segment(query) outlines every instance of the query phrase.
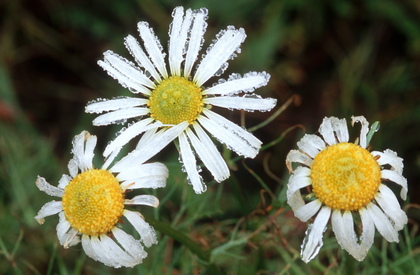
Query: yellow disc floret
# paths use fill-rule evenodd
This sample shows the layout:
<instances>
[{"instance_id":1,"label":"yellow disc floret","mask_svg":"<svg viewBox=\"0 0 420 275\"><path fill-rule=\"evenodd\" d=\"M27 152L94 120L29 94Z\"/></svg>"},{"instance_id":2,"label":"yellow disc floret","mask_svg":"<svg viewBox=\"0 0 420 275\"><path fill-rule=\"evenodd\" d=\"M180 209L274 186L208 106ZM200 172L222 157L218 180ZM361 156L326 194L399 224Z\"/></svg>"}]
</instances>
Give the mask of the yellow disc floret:
<instances>
[{"instance_id":1,"label":"yellow disc floret","mask_svg":"<svg viewBox=\"0 0 420 275\"><path fill-rule=\"evenodd\" d=\"M71 180L64 190L64 194L62 199L63 209L66 219L70 222L71 226L83 234L87 234L93 236L101 235L106 233L113 229L122 216L124 208L124 196L118 181L113 174L105 170L91 169L80 174Z\"/></svg>"},{"instance_id":2,"label":"yellow disc floret","mask_svg":"<svg viewBox=\"0 0 420 275\"><path fill-rule=\"evenodd\" d=\"M313 191L316 197L327 206L333 209L344 210L357 210L365 206L372 201L378 190L381 180L380 166L369 151L353 143L341 143L328 147L315 156L311 169L311 176Z\"/></svg>"},{"instance_id":3,"label":"yellow disc floret","mask_svg":"<svg viewBox=\"0 0 420 275\"><path fill-rule=\"evenodd\" d=\"M152 95L150 96L148 105L150 109L151 116L164 124L178 124L184 121L188 121L191 125L194 122L203 109L204 104L202 101L202 95L200 87L185 78L177 76L173 76L164 80L152 91Z\"/></svg>"}]
</instances>

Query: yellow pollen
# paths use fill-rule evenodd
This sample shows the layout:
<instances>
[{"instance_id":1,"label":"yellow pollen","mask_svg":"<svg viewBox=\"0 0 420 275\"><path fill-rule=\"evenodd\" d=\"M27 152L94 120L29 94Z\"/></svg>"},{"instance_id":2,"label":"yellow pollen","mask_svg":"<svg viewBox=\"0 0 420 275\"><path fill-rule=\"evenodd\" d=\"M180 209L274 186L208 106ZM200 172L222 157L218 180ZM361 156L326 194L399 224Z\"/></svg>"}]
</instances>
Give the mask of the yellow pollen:
<instances>
[{"instance_id":1,"label":"yellow pollen","mask_svg":"<svg viewBox=\"0 0 420 275\"><path fill-rule=\"evenodd\" d=\"M372 201L378 190L381 180L380 166L369 151L353 143L341 143L328 147L315 156L311 169L311 176L313 191L316 197L327 206L333 209L340 210L358 210L365 206Z\"/></svg>"},{"instance_id":2,"label":"yellow pollen","mask_svg":"<svg viewBox=\"0 0 420 275\"><path fill-rule=\"evenodd\" d=\"M62 201L64 213L66 218L70 223L73 228L84 234L95 236L105 234L115 227L122 215L124 208L124 196L117 179L108 171L97 169L93 169L83 172L72 179L65 189Z\"/></svg>"},{"instance_id":3,"label":"yellow pollen","mask_svg":"<svg viewBox=\"0 0 420 275\"><path fill-rule=\"evenodd\" d=\"M194 122L203 109L204 104L202 98L201 88L185 78L177 76L173 76L164 80L152 91L152 95L150 96L148 105L150 109L151 117L165 124L178 124L184 121L188 121L191 125Z\"/></svg>"}]
</instances>

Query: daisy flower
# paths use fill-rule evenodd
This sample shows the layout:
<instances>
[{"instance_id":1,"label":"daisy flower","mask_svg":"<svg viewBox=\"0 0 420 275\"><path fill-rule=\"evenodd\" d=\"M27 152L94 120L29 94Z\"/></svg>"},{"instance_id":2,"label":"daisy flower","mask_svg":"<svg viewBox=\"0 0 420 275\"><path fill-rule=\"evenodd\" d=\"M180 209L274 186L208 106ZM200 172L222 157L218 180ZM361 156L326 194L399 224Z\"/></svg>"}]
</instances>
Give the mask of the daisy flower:
<instances>
[{"instance_id":1,"label":"daisy flower","mask_svg":"<svg viewBox=\"0 0 420 275\"><path fill-rule=\"evenodd\" d=\"M149 195L139 195L129 199L125 198L126 189L153 188L165 186L168 173L167 167L160 163L143 164L138 162L135 166L128 167L115 175L113 168L108 168L113 156L99 169L94 168L92 161L97 140L96 136L90 135L86 130L74 138L72 152L74 156L68 163L69 175L64 174L61 178L57 187L51 185L43 178L38 176L36 184L39 189L49 195L62 198L61 201L52 201L45 204L34 218L41 224L45 223L43 218L59 213L59 222L57 226L57 234L60 244L67 248L81 242L84 250L88 256L95 260L116 268L123 266L132 267L140 263L147 255L142 245L149 247L157 242L154 229L146 222L140 213L126 209L124 205L144 205L157 207L159 202L156 197ZM123 221L123 216L129 221L140 235L139 241L118 227L118 223Z\"/></svg>"},{"instance_id":2,"label":"daisy flower","mask_svg":"<svg viewBox=\"0 0 420 275\"><path fill-rule=\"evenodd\" d=\"M398 242L398 231L402 229L407 222L407 216L400 206L397 198L388 186L389 182L394 182L402 187L400 195L404 201L407 195L407 180L402 176L403 166L403 161L395 152L388 149L383 152L375 151L370 152L367 148L370 138L368 134L368 123L363 116L352 117L352 125L357 122L361 123L361 129L359 141L355 143L349 143L349 135L346 120L333 117L324 119L319 129L320 136L306 134L297 144L300 150L291 150L287 156L286 163L289 170L293 172L289 180L287 191L287 200L297 218L304 222L315 216L313 223L309 225L302 245L301 255L304 262L308 262L316 256L323 243L322 238L328 222L331 218L332 229L339 244L343 248L357 260L363 261L374 241L375 227L388 242ZM311 193L303 197L300 188L307 189ZM292 163L299 163L298 167L293 171ZM376 130L371 128L370 134ZM355 231L355 224L359 230Z\"/></svg>"},{"instance_id":3,"label":"daisy flower","mask_svg":"<svg viewBox=\"0 0 420 275\"><path fill-rule=\"evenodd\" d=\"M226 79L219 79L213 86L203 86L212 77L221 75L228 66L227 60L235 58L246 35L242 28L236 29L229 25L226 30L221 31L202 57L194 72L193 67L204 41L203 35L206 29L207 10L203 8L194 10L178 7L173 10L173 19L169 31L168 56L169 70L168 72L162 45L146 22L138 22L138 30L143 41L143 48L131 34L125 38L125 45L137 63L137 65L111 51L104 52L104 59L97 63L112 77L139 97L124 97L90 102L85 109L89 113L105 113L94 119L93 125L104 125L122 123L134 118L134 122L120 132L116 139L107 146L104 152L105 157L120 149L136 136L143 134L139 142L143 149L134 151L121 161L121 167L130 163L132 159L141 156L148 157L157 153L172 141L178 137L180 150L180 159L188 176L189 182L197 194L207 190L197 168L196 153L218 183L224 180L230 175L228 167L207 132L238 154L250 158L255 158L261 146L261 141L247 131L211 110L212 106L250 111L269 111L276 105L276 99L264 98L252 93L255 89L267 84L270 77L267 72L249 72L244 75L232 74Z\"/></svg>"}]
</instances>

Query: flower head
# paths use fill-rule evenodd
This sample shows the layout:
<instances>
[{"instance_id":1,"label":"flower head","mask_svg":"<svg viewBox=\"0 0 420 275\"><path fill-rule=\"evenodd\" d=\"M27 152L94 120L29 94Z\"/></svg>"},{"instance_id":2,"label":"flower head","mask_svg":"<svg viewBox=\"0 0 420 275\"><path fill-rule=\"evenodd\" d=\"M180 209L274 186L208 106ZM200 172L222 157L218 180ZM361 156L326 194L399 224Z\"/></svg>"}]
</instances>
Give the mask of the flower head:
<instances>
[{"instance_id":1,"label":"flower head","mask_svg":"<svg viewBox=\"0 0 420 275\"><path fill-rule=\"evenodd\" d=\"M364 259L373 243L375 227L388 242L398 242L398 232L407 222L407 216L401 208L395 195L388 186L388 182L394 182L402 187L400 195L405 201L407 194L407 180L402 176L403 160L394 152L388 149L383 152L368 150L368 123L363 116L352 117L352 126L356 122L360 122L362 126L358 143L349 143L349 136L346 120L333 117L324 119L319 129L320 136L306 134L297 144L300 150L291 150L286 159L286 165L293 173L289 180L287 191L287 200L297 218L305 222L316 215L313 223L309 225L302 245L301 256L304 261L308 262L316 256L323 243L322 238L327 224L331 217L332 228L339 244L355 258L360 261ZM354 216L361 222L362 232L360 236L354 230ZM304 199L300 190L304 187L311 193ZM293 170L292 163L300 164L297 168ZM371 129L371 134L376 129Z\"/></svg>"},{"instance_id":2,"label":"flower head","mask_svg":"<svg viewBox=\"0 0 420 275\"><path fill-rule=\"evenodd\" d=\"M59 213L59 222L57 226L57 235L61 245L66 248L75 245L81 241L83 248L88 256L109 266L118 267L132 267L140 263L148 255L144 250L143 245L148 247L158 242L153 228L145 221L140 213L126 209L125 205L144 205L157 207L159 202L156 197L149 195L139 195L129 199L125 198L125 190L130 189L164 187L168 174L167 167L160 163L153 163L145 164L138 162L133 166L123 169L115 175L113 168L107 169L113 157L112 157L99 169L95 169L92 164L97 138L84 131L74 138L72 152L74 156L69 162L68 167L70 175L63 174L57 187L50 185L43 177L38 177L36 184L40 190L52 196L61 197L61 201L52 201L45 204L40 210L35 218L40 224L44 223L44 217ZM124 217L129 221L140 235L140 241L117 227Z\"/></svg>"},{"instance_id":3,"label":"flower head","mask_svg":"<svg viewBox=\"0 0 420 275\"><path fill-rule=\"evenodd\" d=\"M207 189L198 172L194 150L217 182L221 182L229 177L229 169L207 133L208 132L222 143L240 155L252 158L256 156L261 146L261 141L242 128L210 110L212 106L250 111L270 111L275 105L277 100L270 98L264 99L252 93L256 88L267 85L270 76L265 72L250 72L244 75L232 74L227 80L221 79L213 86L203 86L211 77L221 75L228 65L227 60L234 58L246 36L243 28L237 29L231 26L219 33L204 55L193 74L193 67L204 41L203 37L206 27L207 10L203 8L196 10L185 10L181 6L173 10L173 21L170 26L168 52L169 73L166 66L164 49L146 22L138 22L138 30L143 41L143 48L131 34L125 38L125 45L136 61L138 66L111 51L104 52L104 59L97 63L122 85L141 97L118 98L90 102L85 109L89 113L105 113L94 119L93 125L104 125L125 122L129 119L138 119L126 128L105 149L104 156L108 156L113 152L119 150L133 138L143 133L139 143L143 149L134 151L121 161L121 165L126 165L139 156L148 157L157 153L177 137L179 141L181 159L190 182L196 193L202 193Z\"/></svg>"}]
</instances>

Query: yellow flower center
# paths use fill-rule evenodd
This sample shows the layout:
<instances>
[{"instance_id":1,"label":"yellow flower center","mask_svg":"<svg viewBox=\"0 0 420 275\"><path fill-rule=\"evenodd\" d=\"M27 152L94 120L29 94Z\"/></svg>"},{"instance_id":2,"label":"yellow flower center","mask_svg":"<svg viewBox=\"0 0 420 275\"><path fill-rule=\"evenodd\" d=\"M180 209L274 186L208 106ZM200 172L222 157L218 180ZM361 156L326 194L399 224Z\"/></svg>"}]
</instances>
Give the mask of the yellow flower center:
<instances>
[{"instance_id":1,"label":"yellow flower center","mask_svg":"<svg viewBox=\"0 0 420 275\"><path fill-rule=\"evenodd\" d=\"M381 180L381 174L379 165L370 152L357 145L350 143L340 143L335 145L328 147L319 153L314 159L311 169L311 176L313 191L316 197L327 206L333 209L344 210L358 210L365 206L372 201L378 190Z\"/></svg>"},{"instance_id":2,"label":"yellow flower center","mask_svg":"<svg viewBox=\"0 0 420 275\"><path fill-rule=\"evenodd\" d=\"M152 91L152 95L150 96L148 105L151 111L151 116L164 124L178 124L184 121L188 121L191 125L194 122L203 109L204 104L202 100L201 88L192 82L182 77L177 76L173 76L164 80Z\"/></svg>"},{"instance_id":3,"label":"yellow flower center","mask_svg":"<svg viewBox=\"0 0 420 275\"><path fill-rule=\"evenodd\" d=\"M96 169L91 169L80 174L73 178L64 190L64 194L62 200L63 208L66 219L70 222L71 226L83 234L87 234L93 236L101 235L106 233L113 229L122 216L124 208L124 196L117 179L108 171Z\"/></svg>"}]
</instances>

